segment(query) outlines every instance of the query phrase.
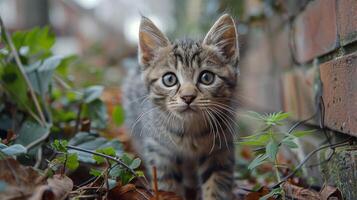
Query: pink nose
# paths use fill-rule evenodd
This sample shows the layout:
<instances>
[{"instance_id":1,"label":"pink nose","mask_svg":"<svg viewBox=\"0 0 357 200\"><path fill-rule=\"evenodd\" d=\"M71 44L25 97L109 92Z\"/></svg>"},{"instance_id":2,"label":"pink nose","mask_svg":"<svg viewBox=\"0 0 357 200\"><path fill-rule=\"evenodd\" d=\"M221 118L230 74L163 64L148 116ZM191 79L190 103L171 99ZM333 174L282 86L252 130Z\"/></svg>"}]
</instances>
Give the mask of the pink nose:
<instances>
[{"instance_id":1,"label":"pink nose","mask_svg":"<svg viewBox=\"0 0 357 200\"><path fill-rule=\"evenodd\" d=\"M193 100L197 97L193 95L184 95L186 96L181 96L181 98L185 103L189 105L189 104L193 102Z\"/></svg>"}]
</instances>

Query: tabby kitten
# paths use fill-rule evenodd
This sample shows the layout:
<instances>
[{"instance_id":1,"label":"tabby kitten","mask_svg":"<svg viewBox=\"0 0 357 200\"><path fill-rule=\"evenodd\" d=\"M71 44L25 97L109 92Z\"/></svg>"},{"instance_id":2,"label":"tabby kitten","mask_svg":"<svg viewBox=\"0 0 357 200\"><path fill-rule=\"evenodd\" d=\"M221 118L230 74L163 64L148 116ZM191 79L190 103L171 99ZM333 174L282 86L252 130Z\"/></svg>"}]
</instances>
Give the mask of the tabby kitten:
<instances>
[{"instance_id":1,"label":"tabby kitten","mask_svg":"<svg viewBox=\"0 0 357 200\"><path fill-rule=\"evenodd\" d=\"M139 61L141 68L129 74L124 87L124 97L123 101L126 113L126 125L132 133L134 144L150 172L153 166L157 167L159 190L172 191L189 199L196 199L190 192L195 191L205 200L228 200L233 198L232 193L234 162L233 136L234 132L234 100L237 75L237 67L239 55L238 38L234 21L229 15L225 14L218 19L202 41L183 40L171 43L164 34L147 18L142 17L139 33Z\"/></svg>"}]
</instances>

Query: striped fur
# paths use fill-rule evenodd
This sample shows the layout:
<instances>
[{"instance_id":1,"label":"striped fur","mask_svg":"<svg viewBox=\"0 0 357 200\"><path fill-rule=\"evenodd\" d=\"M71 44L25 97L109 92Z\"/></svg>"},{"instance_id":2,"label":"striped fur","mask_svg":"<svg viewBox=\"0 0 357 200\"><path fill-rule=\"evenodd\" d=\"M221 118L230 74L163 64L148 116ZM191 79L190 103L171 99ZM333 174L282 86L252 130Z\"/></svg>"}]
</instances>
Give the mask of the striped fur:
<instances>
[{"instance_id":1,"label":"striped fur","mask_svg":"<svg viewBox=\"0 0 357 200\"><path fill-rule=\"evenodd\" d=\"M234 155L233 140L235 132L234 127L235 93L237 77L238 51L237 35L234 23L231 17L224 14L214 25L203 41L183 40L171 43L148 18L143 18L140 29L139 56L140 69L133 69L125 81L123 102L126 113L126 126L132 134L134 144L150 171L153 165L157 167L160 190L173 191L189 199L197 199L201 196L206 200L230 200L233 181ZM214 82L210 85L204 85L198 81L200 74L206 70L215 74ZM162 78L168 71L177 75L178 83L172 87L166 87L163 83ZM196 97L190 105L192 110L182 110L183 106L187 106L182 100L182 94L194 94ZM198 195L188 196L187 191L195 191Z\"/></svg>"}]
</instances>

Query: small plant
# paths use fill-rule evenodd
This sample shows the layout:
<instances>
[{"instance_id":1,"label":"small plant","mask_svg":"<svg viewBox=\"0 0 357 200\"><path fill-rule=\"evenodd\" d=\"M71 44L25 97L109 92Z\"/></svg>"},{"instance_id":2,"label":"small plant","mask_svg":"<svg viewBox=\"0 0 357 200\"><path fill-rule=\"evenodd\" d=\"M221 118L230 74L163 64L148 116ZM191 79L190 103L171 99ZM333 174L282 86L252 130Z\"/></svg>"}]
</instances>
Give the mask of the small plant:
<instances>
[{"instance_id":1,"label":"small plant","mask_svg":"<svg viewBox=\"0 0 357 200\"><path fill-rule=\"evenodd\" d=\"M286 124L285 120L289 117L289 113L280 112L276 113L265 114L261 114L254 112L249 112L249 115L263 124L262 127L259 127L255 134L242 138L243 140L239 142L239 144L254 147L256 148L257 156L251 162L248 166L248 170L253 170L263 164L268 163L272 165L275 172L276 181L280 182L281 180L279 172L279 168L283 166L278 162L277 157L279 150L284 146L290 149L298 148L298 145L295 141L296 139L312 133L315 130L301 131L291 129L287 132L282 132L278 127ZM269 199L269 197L282 195L283 191L281 188L274 188L270 193L261 198L261 200Z\"/></svg>"}]
</instances>

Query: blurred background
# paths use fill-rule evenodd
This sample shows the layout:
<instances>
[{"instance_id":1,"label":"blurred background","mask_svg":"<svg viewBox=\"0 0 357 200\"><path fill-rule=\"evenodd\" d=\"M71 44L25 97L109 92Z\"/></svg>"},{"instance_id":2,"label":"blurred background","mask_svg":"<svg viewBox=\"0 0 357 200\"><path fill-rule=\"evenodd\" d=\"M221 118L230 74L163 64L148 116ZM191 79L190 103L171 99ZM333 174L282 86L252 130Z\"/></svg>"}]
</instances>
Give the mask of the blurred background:
<instances>
[{"instance_id":1,"label":"blurred background","mask_svg":"<svg viewBox=\"0 0 357 200\"><path fill-rule=\"evenodd\" d=\"M239 91L240 111L251 110L264 113L282 111L289 112L291 116L291 123L281 129L287 129L295 122L303 121L299 129L314 129L316 134L300 140L298 149L289 152L282 157L280 162L292 162L297 163L305 158L307 154L317 147L332 141L337 141L350 135L357 136L357 88L355 79L357 75L356 69L357 63L357 4L354 0L183 0L13 0L0 0L0 14L7 28L11 31L25 30L35 27L49 26L57 38L52 51L58 55L77 55L81 60L72 64L68 79L80 87L92 84L100 84L105 86L104 100L116 104L120 103L120 84L127 68L137 65L137 53L138 31L141 15L148 17L164 32L172 39L185 37L202 38L217 18L223 13L228 12L236 19L240 46L240 66ZM349 177L329 174L339 173L340 169L352 169L348 173L357 172L356 165L349 163L341 165L337 162L332 164L337 170L333 172L312 164L323 160L328 154L321 153L310 160L311 167L304 168L303 172L312 179L312 185L320 185L325 181L340 185L345 194L357 195L350 192ZM247 135L257 126L247 119L239 114L240 136ZM240 156L252 158L243 150ZM346 150L337 156L345 156ZM349 155L357 155L355 150Z\"/></svg>"}]
</instances>

